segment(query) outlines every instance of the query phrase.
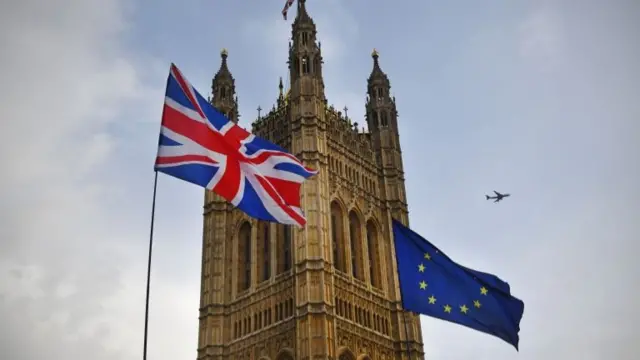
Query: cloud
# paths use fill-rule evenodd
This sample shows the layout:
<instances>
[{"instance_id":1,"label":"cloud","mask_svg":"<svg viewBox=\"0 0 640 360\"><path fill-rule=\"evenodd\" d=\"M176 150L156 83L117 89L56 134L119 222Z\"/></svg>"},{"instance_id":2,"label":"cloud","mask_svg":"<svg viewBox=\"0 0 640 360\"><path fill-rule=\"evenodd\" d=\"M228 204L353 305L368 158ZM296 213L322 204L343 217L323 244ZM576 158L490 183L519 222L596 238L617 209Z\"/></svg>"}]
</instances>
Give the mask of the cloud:
<instances>
[{"instance_id":1,"label":"cloud","mask_svg":"<svg viewBox=\"0 0 640 360\"><path fill-rule=\"evenodd\" d=\"M525 303L520 358L629 358L637 347L630 335L639 313L633 307L639 296L627 285L638 283L633 257L637 251L638 175L637 106L632 100L639 89L632 72L640 53L630 36L638 26L630 11L595 4L564 13L557 7L539 7L514 27L521 7L472 5L463 12L449 4L429 4L429 27L422 27L425 12L366 3L366 12L348 11L353 4L334 0L308 3L323 45L327 97L338 109L347 105L354 122L363 117L365 81L371 67L367 43L382 47L382 66L389 74L400 104L403 150L413 226L461 263L503 276ZM141 356L151 174L160 108L168 62L154 54L170 54L204 95L218 66L220 47L230 46L230 67L236 77L243 114L254 114L256 105L275 101L277 77L286 73L287 41L292 25L262 3L246 9L231 3L184 6L168 1L145 8L140 23L130 23L130 2L86 0L24 1L5 6L0 16L0 59L4 87L0 88L3 140L0 144L0 319L0 348L7 359L137 359ZM161 177L158 199L151 305L149 356L154 359L196 358L203 190L168 177ZM425 317L422 326L427 358L461 359L484 353L495 359L513 359L514 350L493 337ZM512 201L489 207L481 194L495 187L513 193ZM212 10L236 15L210 23ZM555 74L531 74L532 64L543 70L555 69ZM134 50L123 46L136 36L143 38ZM184 41L193 33L205 34L204 40ZM415 37L426 32L438 35L416 42ZM162 19L186 26L168 27ZM391 52L382 43L395 44Z\"/></svg>"},{"instance_id":2,"label":"cloud","mask_svg":"<svg viewBox=\"0 0 640 360\"><path fill-rule=\"evenodd\" d=\"M520 39L519 44L519 52L522 57L535 63L541 68L546 69L556 65L562 60L564 48L565 48L563 22L559 12L549 7L542 7L533 11L523 20L518 29Z\"/></svg>"},{"instance_id":3,"label":"cloud","mask_svg":"<svg viewBox=\"0 0 640 360\"><path fill-rule=\"evenodd\" d=\"M131 244L134 238L145 238L146 234L131 229L109 226L127 215L104 200L123 201L121 191L105 180L110 172L122 167L112 163L115 148L119 140L111 133L126 112L148 117L152 110L139 110L148 105L158 91L147 87L140 79L144 72L135 59L120 43L121 34L127 30L126 9L121 1L73 0L46 1L25 0L4 6L0 23L0 39L3 85L0 89L0 107L3 115L2 130L5 138L0 144L0 167L4 170L0 182L0 234L0 318L4 319L0 332L0 346L4 355L13 360L51 359L128 359L140 351L142 321L143 287L125 288L131 277L142 279L143 271L134 267Z\"/></svg>"}]
</instances>

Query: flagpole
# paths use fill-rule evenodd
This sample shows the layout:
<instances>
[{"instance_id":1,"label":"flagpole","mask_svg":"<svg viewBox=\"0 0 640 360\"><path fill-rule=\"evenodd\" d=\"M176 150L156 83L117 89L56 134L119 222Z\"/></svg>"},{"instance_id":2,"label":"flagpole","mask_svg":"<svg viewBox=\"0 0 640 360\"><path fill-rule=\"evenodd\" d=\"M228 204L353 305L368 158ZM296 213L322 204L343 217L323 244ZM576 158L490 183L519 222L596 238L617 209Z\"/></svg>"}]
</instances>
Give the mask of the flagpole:
<instances>
[{"instance_id":1,"label":"flagpole","mask_svg":"<svg viewBox=\"0 0 640 360\"><path fill-rule=\"evenodd\" d=\"M401 310L404 324L406 340L406 349L408 360L411 360L411 355L409 335L408 329L407 318L407 313L402 305L403 294L402 287L399 282L400 281L399 276L399 272L397 272L399 289L400 291L400 304L402 308ZM394 254L396 258L395 260L396 264L396 269L399 269L398 259L397 258L397 254ZM395 248L395 239L394 241L394 250ZM391 217L391 218L393 222L393 217ZM393 235L393 229L392 231L392 237Z\"/></svg>"},{"instance_id":2,"label":"flagpole","mask_svg":"<svg viewBox=\"0 0 640 360\"><path fill-rule=\"evenodd\" d=\"M406 341L406 350L408 359L411 360L411 354L410 343L408 327L407 320L407 312L402 308L403 319L405 331ZM401 297L402 299L402 288L400 285L400 289Z\"/></svg>"},{"instance_id":3,"label":"flagpole","mask_svg":"<svg viewBox=\"0 0 640 360\"><path fill-rule=\"evenodd\" d=\"M156 195L158 176L158 172L154 171L155 174L154 179L153 194L151 214L150 229L149 241L148 260L147 274L146 283L146 290L145 313L144 333L143 348L143 360L147 360L147 349L148 331L149 309L150 285L151 268L152 250L153 245L154 223L155 213Z\"/></svg>"}]
</instances>

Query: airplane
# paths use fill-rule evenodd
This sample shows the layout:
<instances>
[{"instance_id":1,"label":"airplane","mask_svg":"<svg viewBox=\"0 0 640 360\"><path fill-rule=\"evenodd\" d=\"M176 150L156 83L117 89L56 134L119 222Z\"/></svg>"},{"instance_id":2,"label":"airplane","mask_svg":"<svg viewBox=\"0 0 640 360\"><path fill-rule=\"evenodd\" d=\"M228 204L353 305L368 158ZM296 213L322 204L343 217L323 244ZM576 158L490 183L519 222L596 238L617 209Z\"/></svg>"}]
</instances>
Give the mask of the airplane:
<instances>
[{"instance_id":1,"label":"airplane","mask_svg":"<svg viewBox=\"0 0 640 360\"><path fill-rule=\"evenodd\" d=\"M495 196L484 195L486 196L486 200L493 199L495 199L494 203L496 203L502 200L503 198L508 197L511 195L509 194L502 194L494 190L494 193L497 195Z\"/></svg>"}]
</instances>

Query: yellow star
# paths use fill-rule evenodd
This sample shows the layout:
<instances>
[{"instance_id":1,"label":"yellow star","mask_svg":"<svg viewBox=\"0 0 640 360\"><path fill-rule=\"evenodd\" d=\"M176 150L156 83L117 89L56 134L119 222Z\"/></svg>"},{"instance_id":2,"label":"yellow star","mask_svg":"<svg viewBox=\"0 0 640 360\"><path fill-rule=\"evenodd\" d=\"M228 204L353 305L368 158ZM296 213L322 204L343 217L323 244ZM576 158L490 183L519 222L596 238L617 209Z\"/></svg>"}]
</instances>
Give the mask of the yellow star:
<instances>
[{"instance_id":1,"label":"yellow star","mask_svg":"<svg viewBox=\"0 0 640 360\"><path fill-rule=\"evenodd\" d=\"M467 305L464 305L460 306L460 311L465 314L467 313L469 309L465 306Z\"/></svg>"},{"instance_id":2,"label":"yellow star","mask_svg":"<svg viewBox=\"0 0 640 360\"><path fill-rule=\"evenodd\" d=\"M476 308L480 308L481 306L481 302L480 304L479 300L474 300L474 305Z\"/></svg>"},{"instance_id":3,"label":"yellow star","mask_svg":"<svg viewBox=\"0 0 640 360\"><path fill-rule=\"evenodd\" d=\"M432 295L427 299L429 300L429 304L435 304L436 302L436 298Z\"/></svg>"},{"instance_id":4,"label":"yellow star","mask_svg":"<svg viewBox=\"0 0 640 360\"><path fill-rule=\"evenodd\" d=\"M424 256L425 259L430 260L431 260L431 257L429 253L425 253Z\"/></svg>"},{"instance_id":5,"label":"yellow star","mask_svg":"<svg viewBox=\"0 0 640 360\"><path fill-rule=\"evenodd\" d=\"M487 295L488 291L484 286L482 287L481 287L480 291L482 295Z\"/></svg>"},{"instance_id":6,"label":"yellow star","mask_svg":"<svg viewBox=\"0 0 640 360\"><path fill-rule=\"evenodd\" d=\"M427 288L427 283L424 281L422 281L419 283L420 289L424 289L423 290Z\"/></svg>"},{"instance_id":7,"label":"yellow star","mask_svg":"<svg viewBox=\"0 0 640 360\"><path fill-rule=\"evenodd\" d=\"M420 264L419 264L418 268L419 272L424 272L425 268L425 267L422 263Z\"/></svg>"},{"instance_id":8,"label":"yellow star","mask_svg":"<svg viewBox=\"0 0 640 360\"><path fill-rule=\"evenodd\" d=\"M444 311L447 313L451 313L451 307L449 305L445 305L444 307Z\"/></svg>"}]
</instances>

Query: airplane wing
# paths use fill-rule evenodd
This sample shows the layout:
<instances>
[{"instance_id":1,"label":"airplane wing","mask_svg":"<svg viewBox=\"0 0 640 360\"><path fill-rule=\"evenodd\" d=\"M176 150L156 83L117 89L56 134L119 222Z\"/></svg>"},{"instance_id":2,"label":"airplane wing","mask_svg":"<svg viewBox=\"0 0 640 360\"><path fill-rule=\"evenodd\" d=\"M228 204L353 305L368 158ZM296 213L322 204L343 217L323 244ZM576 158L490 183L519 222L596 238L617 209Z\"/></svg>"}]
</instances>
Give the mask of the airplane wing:
<instances>
[{"instance_id":1,"label":"airplane wing","mask_svg":"<svg viewBox=\"0 0 640 360\"><path fill-rule=\"evenodd\" d=\"M498 197L494 202L495 203L499 202L499 201L502 199Z\"/></svg>"},{"instance_id":2,"label":"airplane wing","mask_svg":"<svg viewBox=\"0 0 640 360\"><path fill-rule=\"evenodd\" d=\"M502 195L498 192L494 190L494 193L497 195L495 196L500 196Z\"/></svg>"}]
</instances>

